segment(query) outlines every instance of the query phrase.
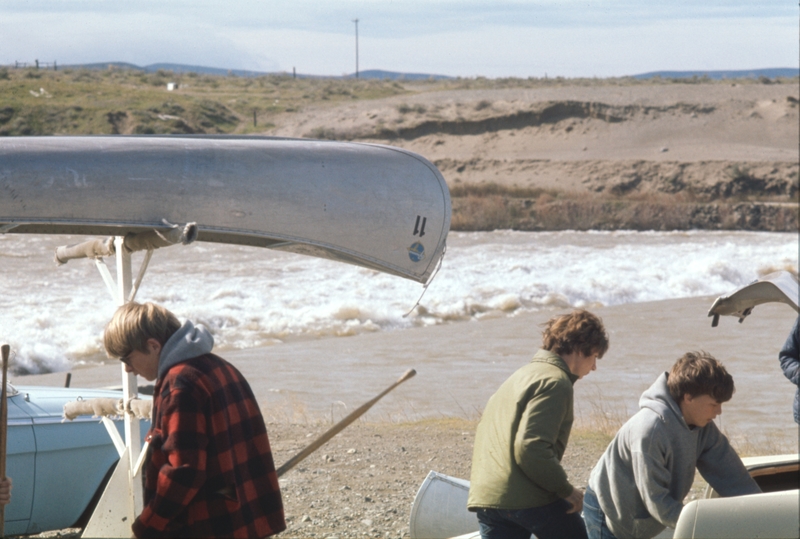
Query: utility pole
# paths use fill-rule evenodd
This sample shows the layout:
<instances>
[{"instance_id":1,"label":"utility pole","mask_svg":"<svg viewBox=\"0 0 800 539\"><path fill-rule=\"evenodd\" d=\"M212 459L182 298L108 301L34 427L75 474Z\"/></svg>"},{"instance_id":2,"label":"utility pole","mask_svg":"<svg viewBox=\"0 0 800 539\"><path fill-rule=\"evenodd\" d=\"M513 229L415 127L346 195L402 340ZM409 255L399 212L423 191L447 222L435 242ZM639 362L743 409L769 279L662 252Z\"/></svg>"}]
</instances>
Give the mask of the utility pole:
<instances>
[{"instance_id":1,"label":"utility pole","mask_svg":"<svg viewBox=\"0 0 800 539\"><path fill-rule=\"evenodd\" d=\"M356 67L355 76L357 80L359 78L358 55L358 25L359 19L357 18L352 21L355 23L355 39L356 61Z\"/></svg>"}]
</instances>

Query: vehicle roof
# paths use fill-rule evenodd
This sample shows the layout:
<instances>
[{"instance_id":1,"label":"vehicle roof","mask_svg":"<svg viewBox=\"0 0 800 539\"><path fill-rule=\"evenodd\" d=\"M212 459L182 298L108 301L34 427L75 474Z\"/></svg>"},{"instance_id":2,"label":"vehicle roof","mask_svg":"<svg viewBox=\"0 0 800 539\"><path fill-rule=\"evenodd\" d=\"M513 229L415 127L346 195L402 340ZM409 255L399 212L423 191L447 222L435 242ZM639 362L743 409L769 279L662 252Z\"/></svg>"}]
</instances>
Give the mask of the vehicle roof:
<instances>
[{"instance_id":1,"label":"vehicle roof","mask_svg":"<svg viewBox=\"0 0 800 539\"><path fill-rule=\"evenodd\" d=\"M122 399L122 391L97 388L69 388L46 386L14 386L17 391L21 394L27 394L30 401L49 415L62 416L65 403L70 401L85 400L97 398L105 398ZM150 396L142 395L138 398L146 399L150 399Z\"/></svg>"},{"instance_id":2,"label":"vehicle roof","mask_svg":"<svg viewBox=\"0 0 800 539\"><path fill-rule=\"evenodd\" d=\"M750 470L761 467L768 466L772 466L797 463L800 458L800 454L796 453L792 454L772 455L744 457L741 459L746 468Z\"/></svg>"}]
</instances>

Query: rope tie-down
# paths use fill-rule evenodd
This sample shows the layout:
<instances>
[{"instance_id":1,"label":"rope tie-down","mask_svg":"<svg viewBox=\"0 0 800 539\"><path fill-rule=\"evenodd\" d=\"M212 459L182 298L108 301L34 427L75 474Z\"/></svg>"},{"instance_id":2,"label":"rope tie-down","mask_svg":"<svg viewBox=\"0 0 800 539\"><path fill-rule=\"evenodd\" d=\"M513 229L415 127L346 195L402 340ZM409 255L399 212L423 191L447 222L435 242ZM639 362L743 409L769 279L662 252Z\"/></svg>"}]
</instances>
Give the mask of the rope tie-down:
<instances>
[{"instance_id":1,"label":"rope tie-down","mask_svg":"<svg viewBox=\"0 0 800 539\"><path fill-rule=\"evenodd\" d=\"M93 417L105 417L114 418L123 416L127 412L131 412L136 419L150 419L152 411L152 399L130 399L128 409L125 409L124 403L124 399L106 398L83 399L79 398L78 400L65 403L63 411L63 416L64 420L73 420L79 416L90 415Z\"/></svg>"}]
</instances>

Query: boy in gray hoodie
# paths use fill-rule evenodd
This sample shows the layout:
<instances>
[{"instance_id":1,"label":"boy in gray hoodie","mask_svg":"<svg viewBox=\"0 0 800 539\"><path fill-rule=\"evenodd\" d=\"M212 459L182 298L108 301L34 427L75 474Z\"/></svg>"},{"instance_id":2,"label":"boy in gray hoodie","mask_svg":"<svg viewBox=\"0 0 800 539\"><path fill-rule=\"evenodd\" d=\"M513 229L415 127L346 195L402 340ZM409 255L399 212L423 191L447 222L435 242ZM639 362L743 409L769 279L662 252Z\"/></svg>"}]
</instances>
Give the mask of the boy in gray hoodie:
<instances>
[{"instance_id":1,"label":"boy in gray hoodie","mask_svg":"<svg viewBox=\"0 0 800 539\"><path fill-rule=\"evenodd\" d=\"M733 379L720 362L705 352L689 352L679 359L668 373L664 372L640 398L640 411L623 425L591 473L584 500L583 512L589 539L650 539L667 527L675 527L683 506L682 501L691 489L696 468L707 482L723 497L762 492L713 420L721 411L722 404L730 399L734 391Z\"/></svg>"}]
</instances>

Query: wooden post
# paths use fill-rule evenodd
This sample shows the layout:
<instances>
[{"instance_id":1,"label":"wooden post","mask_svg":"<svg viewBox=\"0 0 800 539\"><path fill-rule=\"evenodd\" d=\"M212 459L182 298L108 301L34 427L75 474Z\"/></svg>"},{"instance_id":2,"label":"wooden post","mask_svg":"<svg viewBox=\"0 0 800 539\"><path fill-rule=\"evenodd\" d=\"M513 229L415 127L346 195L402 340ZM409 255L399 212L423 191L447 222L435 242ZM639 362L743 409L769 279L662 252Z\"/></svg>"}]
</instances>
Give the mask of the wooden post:
<instances>
[{"instance_id":1,"label":"wooden post","mask_svg":"<svg viewBox=\"0 0 800 539\"><path fill-rule=\"evenodd\" d=\"M0 430L0 478L6 478L6 461L7 439L7 375L8 361L10 348L8 344L3 344L0 348L0 352L2 355L2 390L0 393ZM0 504L0 537L5 537L4 528L4 513L5 505Z\"/></svg>"},{"instance_id":2,"label":"wooden post","mask_svg":"<svg viewBox=\"0 0 800 539\"><path fill-rule=\"evenodd\" d=\"M253 112L253 124L255 128L257 124L257 116L256 109L254 109Z\"/></svg>"}]
</instances>

